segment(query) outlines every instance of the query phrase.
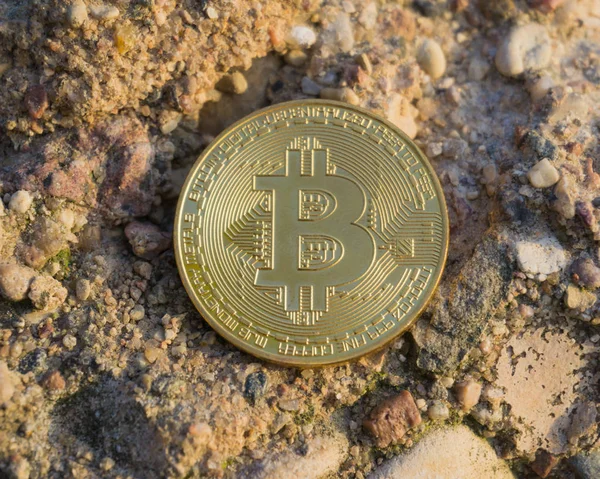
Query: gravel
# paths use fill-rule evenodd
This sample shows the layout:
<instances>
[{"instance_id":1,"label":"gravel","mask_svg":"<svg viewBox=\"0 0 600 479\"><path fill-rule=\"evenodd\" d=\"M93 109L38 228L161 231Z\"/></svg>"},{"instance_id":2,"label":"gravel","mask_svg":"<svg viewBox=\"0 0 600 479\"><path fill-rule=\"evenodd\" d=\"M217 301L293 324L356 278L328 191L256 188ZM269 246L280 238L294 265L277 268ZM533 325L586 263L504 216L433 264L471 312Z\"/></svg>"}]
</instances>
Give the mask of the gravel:
<instances>
[{"instance_id":1,"label":"gravel","mask_svg":"<svg viewBox=\"0 0 600 479\"><path fill-rule=\"evenodd\" d=\"M574 426L572 444L566 436L582 406L599 404L593 381L600 344L597 277L600 178L593 160L598 156L598 10L593 1L450 1L389 2L342 0L327 2L164 2L17 2L3 14L0 73L4 88L0 92L0 196L0 295L0 398L0 452L1 477L208 477L378 477L396 471L404 477L470 477L507 477L509 462L518 478L533 474L568 475L572 465L582 477L597 477L574 460L593 457L594 427ZM183 180L197 157L223 128L259 108L288 100L322 96L362 105L401 127L431 159L449 208L449 260L437 294L409 334L372 357L341 366L300 371L257 361L218 337L191 303L178 275L171 242L174 209ZM411 406L394 412L394 422L374 413L402 390L411 391L415 411L428 420L410 427ZM482 386L478 404L465 411L457 393L466 377ZM247 87L219 91L218 82L242 74ZM379 439L361 424L371 417L390 445L377 447ZM10 200L22 190L32 200L22 214ZM551 166L533 176L535 165L546 158ZM364 211L379 220L376 201Z\"/></svg>"}]
</instances>

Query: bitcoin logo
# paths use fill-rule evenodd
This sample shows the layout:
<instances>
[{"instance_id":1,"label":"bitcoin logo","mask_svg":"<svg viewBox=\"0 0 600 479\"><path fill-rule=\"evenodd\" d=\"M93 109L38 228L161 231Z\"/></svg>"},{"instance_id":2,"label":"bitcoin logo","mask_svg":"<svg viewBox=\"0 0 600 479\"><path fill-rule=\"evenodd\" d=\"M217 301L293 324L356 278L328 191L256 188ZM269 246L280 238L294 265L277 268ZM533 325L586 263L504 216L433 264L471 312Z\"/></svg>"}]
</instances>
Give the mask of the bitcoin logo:
<instances>
[{"instance_id":1,"label":"bitcoin logo","mask_svg":"<svg viewBox=\"0 0 600 479\"><path fill-rule=\"evenodd\" d=\"M227 129L206 149L190 171L180 195L174 227L175 254L182 281L193 302L206 321L226 339L250 354L286 365L311 366L344 362L379 348L410 327L432 295L443 271L448 245L448 219L442 191L432 166L410 139L389 122L365 110L337 102L308 100L276 105L253 114Z\"/></svg>"},{"instance_id":2,"label":"bitcoin logo","mask_svg":"<svg viewBox=\"0 0 600 479\"><path fill-rule=\"evenodd\" d=\"M310 300L309 311L327 311L327 298L330 287L344 284L357 279L367 271L374 257L375 242L367 229L355 222L363 215L365 207L365 196L361 189L354 181L328 172L328 152L313 138L297 138L285 152L285 166L283 175L254 176L254 189L272 192L273 218L273 258L270 269L258 269L255 285L283 288L283 304L286 311L300 311L301 288L307 288Z\"/></svg>"}]
</instances>

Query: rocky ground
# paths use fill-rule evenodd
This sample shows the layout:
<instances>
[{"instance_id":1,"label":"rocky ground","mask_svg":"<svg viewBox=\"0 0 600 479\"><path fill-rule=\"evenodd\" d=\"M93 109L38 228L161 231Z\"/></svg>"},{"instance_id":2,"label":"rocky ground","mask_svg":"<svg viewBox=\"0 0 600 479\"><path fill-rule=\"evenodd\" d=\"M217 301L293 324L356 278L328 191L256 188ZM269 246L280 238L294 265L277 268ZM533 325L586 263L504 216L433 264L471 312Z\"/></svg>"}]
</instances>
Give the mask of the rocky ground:
<instances>
[{"instance_id":1,"label":"rocky ground","mask_svg":"<svg viewBox=\"0 0 600 479\"><path fill-rule=\"evenodd\" d=\"M157 478L161 477L297 478L600 478L597 419L600 348L600 175L600 3L596 0L366 0L140 0L0 1L0 307L0 476L12 478ZM171 242L174 207L183 179L200 152L222 128L259 107L285 100L316 97L338 99L381 113L407 132L427 153L443 184L451 221L450 257L438 294L414 329L382 352L347 365L315 370L286 369L258 361L220 340L195 311L178 278Z\"/></svg>"}]
</instances>

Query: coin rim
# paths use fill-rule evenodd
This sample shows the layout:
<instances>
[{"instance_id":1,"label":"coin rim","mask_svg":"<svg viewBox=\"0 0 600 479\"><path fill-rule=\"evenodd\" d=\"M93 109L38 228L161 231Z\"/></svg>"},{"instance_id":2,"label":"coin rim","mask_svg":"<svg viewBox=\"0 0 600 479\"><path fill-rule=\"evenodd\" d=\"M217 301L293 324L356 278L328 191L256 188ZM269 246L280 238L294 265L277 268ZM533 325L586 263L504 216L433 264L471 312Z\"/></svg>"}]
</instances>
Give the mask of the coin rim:
<instances>
[{"instance_id":1,"label":"coin rim","mask_svg":"<svg viewBox=\"0 0 600 479\"><path fill-rule=\"evenodd\" d=\"M175 257L179 276L189 297L204 320L225 340L239 349L257 358L265 360L275 364L288 367L313 368L346 364L368 355L373 354L383 349L393 341L412 327L432 299L438 287L446 265L449 246L449 221L446 202L443 189L436 173L428 158L406 133L388 120L364 108L339 101L314 99L303 99L278 103L258 110L242 118L223 130L205 149L199 156L190 169L179 194L174 223L174 245ZM284 109L307 104L333 106L355 111L384 124L401 137L403 141L413 147L429 170L441 202L443 229L445 236L442 246L442 261L429 296L418 310L414 311L412 319L395 333L381 342L374 341L373 345L341 360L322 360L317 363L293 361L297 357L287 360L276 354L252 348L232 334L230 335L220 323L214 319L199 300L186 274L181 255L180 241L181 215L189 185L202 164L224 137L241 125L259 116L265 115L272 111Z\"/></svg>"}]
</instances>

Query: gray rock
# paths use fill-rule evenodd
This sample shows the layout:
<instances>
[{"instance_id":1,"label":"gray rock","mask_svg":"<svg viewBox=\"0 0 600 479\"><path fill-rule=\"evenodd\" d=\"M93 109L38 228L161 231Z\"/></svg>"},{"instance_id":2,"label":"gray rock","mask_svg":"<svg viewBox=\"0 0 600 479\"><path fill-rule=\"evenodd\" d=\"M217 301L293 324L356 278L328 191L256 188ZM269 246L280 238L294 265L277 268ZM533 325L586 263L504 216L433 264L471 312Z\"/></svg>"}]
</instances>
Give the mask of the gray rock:
<instances>
[{"instance_id":1,"label":"gray rock","mask_svg":"<svg viewBox=\"0 0 600 479\"><path fill-rule=\"evenodd\" d=\"M455 370L471 349L478 345L480 336L488 322L500 304L508 295L510 280L514 270L514 265L507 253L508 247L491 234L482 240L472 256L454 276L455 280L442 290L438 290L433 304L432 315L429 321L425 318L420 319L412 333L418 347L417 365L422 369L439 374L444 374Z\"/></svg>"},{"instance_id":2,"label":"gray rock","mask_svg":"<svg viewBox=\"0 0 600 479\"><path fill-rule=\"evenodd\" d=\"M301 86L302 90L304 94L314 96L318 96L323 88L318 84L308 77L302 77Z\"/></svg>"},{"instance_id":3,"label":"gray rock","mask_svg":"<svg viewBox=\"0 0 600 479\"><path fill-rule=\"evenodd\" d=\"M267 384L267 376L263 371L259 371L250 374L247 376L244 387L244 394L250 403L253 405L263 396L266 390Z\"/></svg>"},{"instance_id":4,"label":"gray rock","mask_svg":"<svg viewBox=\"0 0 600 479\"><path fill-rule=\"evenodd\" d=\"M597 414L597 409L595 404L590 402L585 402L579 406L576 410L571 423L567 432L568 439L571 444L576 444L578 439L582 436L589 434L596 424Z\"/></svg>"},{"instance_id":5,"label":"gray rock","mask_svg":"<svg viewBox=\"0 0 600 479\"><path fill-rule=\"evenodd\" d=\"M600 477L600 450L596 449L588 452L584 452L572 457L569 462L578 475L579 479L596 479Z\"/></svg>"},{"instance_id":6,"label":"gray rock","mask_svg":"<svg viewBox=\"0 0 600 479\"><path fill-rule=\"evenodd\" d=\"M581 258L572 264L571 271L578 276L577 281L580 285L590 289L596 289L600 287L600 270L591 259L585 258Z\"/></svg>"}]
</instances>

